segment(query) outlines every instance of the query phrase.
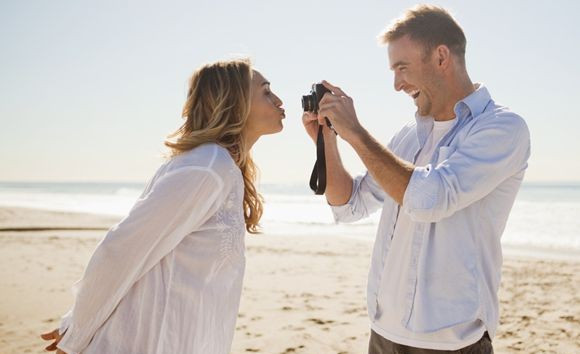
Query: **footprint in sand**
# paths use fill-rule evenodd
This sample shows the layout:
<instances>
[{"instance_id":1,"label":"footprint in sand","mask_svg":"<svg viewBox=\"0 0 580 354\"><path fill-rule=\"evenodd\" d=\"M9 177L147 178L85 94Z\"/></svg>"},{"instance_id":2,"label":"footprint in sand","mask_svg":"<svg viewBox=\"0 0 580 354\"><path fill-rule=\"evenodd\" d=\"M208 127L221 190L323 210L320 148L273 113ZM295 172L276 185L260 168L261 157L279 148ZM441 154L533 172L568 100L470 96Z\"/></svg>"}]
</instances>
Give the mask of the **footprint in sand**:
<instances>
[{"instance_id":1,"label":"footprint in sand","mask_svg":"<svg viewBox=\"0 0 580 354\"><path fill-rule=\"evenodd\" d=\"M310 321L316 323L314 324L322 325L331 324L335 322L336 321L330 320L325 321L323 320L314 318L311 318L306 320L306 321Z\"/></svg>"},{"instance_id":2,"label":"footprint in sand","mask_svg":"<svg viewBox=\"0 0 580 354\"><path fill-rule=\"evenodd\" d=\"M286 348L286 350L281 354L293 353L297 351L297 349L302 349L306 347L303 345L301 345L295 348L293 347Z\"/></svg>"}]
</instances>

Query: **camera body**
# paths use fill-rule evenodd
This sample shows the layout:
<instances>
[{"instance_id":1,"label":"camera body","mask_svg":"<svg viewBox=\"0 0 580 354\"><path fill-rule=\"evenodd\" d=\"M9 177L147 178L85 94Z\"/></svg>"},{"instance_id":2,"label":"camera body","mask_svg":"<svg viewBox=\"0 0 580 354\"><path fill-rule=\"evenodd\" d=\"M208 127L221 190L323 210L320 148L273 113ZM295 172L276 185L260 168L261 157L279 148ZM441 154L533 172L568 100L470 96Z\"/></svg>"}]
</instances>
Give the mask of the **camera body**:
<instances>
[{"instance_id":1,"label":"camera body","mask_svg":"<svg viewBox=\"0 0 580 354\"><path fill-rule=\"evenodd\" d=\"M302 107L305 112L317 113L319 108L319 103L325 93L330 92L323 84L318 83L312 85L312 89L308 95L302 95Z\"/></svg>"}]
</instances>

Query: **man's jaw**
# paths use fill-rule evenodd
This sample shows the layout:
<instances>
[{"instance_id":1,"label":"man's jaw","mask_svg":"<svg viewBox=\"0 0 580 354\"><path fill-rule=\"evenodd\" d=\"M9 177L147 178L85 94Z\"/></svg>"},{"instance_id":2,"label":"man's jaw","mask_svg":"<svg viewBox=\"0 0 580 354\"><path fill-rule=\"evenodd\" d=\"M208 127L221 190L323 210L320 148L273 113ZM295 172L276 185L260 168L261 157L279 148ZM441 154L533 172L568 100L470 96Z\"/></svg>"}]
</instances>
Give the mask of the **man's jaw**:
<instances>
[{"instance_id":1,"label":"man's jaw","mask_svg":"<svg viewBox=\"0 0 580 354\"><path fill-rule=\"evenodd\" d=\"M416 106L418 106L418 97L420 96L421 92L421 91L417 89L413 89L413 90L406 91L406 92L413 100Z\"/></svg>"}]
</instances>

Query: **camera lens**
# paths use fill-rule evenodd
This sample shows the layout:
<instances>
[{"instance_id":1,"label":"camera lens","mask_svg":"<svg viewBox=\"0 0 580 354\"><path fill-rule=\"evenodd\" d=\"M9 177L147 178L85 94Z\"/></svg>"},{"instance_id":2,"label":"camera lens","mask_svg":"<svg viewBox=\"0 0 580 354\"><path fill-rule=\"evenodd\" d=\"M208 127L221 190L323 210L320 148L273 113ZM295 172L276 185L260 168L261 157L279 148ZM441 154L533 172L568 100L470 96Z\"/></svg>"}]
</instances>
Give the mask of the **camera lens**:
<instances>
[{"instance_id":1,"label":"camera lens","mask_svg":"<svg viewBox=\"0 0 580 354\"><path fill-rule=\"evenodd\" d=\"M302 96L302 106L303 110L309 112L313 112L315 109L315 99L314 95L310 94L311 95L306 95Z\"/></svg>"}]
</instances>

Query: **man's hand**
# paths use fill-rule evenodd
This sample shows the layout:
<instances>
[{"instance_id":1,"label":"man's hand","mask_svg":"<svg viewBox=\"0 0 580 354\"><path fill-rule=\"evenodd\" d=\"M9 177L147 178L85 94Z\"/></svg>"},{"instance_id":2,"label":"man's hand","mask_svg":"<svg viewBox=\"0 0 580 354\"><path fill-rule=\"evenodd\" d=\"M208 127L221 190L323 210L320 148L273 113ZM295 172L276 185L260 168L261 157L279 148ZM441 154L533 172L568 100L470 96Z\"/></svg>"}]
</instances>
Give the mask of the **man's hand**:
<instances>
[{"instance_id":1,"label":"man's hand","mask_svg":"<svg viewBox=\"0 0 580 354\"><path fill-rule=\"evenodd\" d=\"M317 136L320 123L317 114L310 112L304 112L302 117L302 121L304 126L307 133L316 145L317 140ZM336 135L326 124L322 118L323 126L323 133L325 140L330 142L336 140ZM334 140L328 140L332 138Z\"/></svg>"},{"instance_id":2,"label":"man's hand","mask_svg":"<svg viewBox=\"0 0 580 354\"><path fill-rule=\"evenodd\" d=\"M62 337L59 333L59 329L58 328L54 330L53 331L42 334L41 333L41 338L48 341L53 340L55 341L45 348L46 351L55 351L56 349L56 354L68 354L63 351L57 348L57 345L60 341Z\"/></svg>"},{"instance_id":3,"label":"man's hand","mask_svg":"<svg viewBox=\"0 0 580 354\"><path fill-rule=\"evenodd\" d=\"M323 85L333 93L331 94L325 94L319 104L318 118L320 123L324 125L324 117L329 119L338 135L346 141L350 143L363 129L358 120L352 99L338 87L332 85L326 81L322 81Z\"/></svg>"}]
</instances>

